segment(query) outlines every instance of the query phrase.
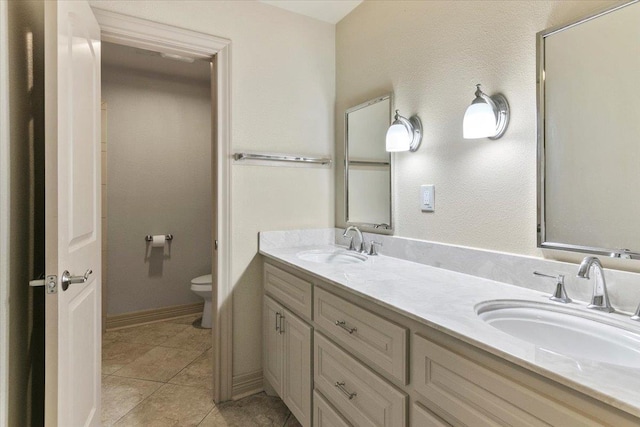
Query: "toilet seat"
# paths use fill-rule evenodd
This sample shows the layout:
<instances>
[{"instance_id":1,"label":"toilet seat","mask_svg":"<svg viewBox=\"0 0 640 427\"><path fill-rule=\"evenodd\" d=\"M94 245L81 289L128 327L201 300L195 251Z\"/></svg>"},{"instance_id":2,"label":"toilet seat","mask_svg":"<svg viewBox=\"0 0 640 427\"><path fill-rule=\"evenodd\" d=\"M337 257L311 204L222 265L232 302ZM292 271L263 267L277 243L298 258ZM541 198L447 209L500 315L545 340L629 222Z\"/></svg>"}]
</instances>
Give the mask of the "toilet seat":
<instances>
[{"instance_id":1,"label":"toilet seat","mask_svg":"<svg viewBox=\"0 0 640 427\"><path fill-rule=\"evenodd\" d=\"M212 283L212 274L207 274L209 275L205 275L197 277L191 280L191 284L194 285L211 285Z\"/></svg>"},{"instance_id":2,"label":"toilet seat","mask_svg":"<svg viewBox=\"0 0 640 427\"><path fill-rule=\"evenodd\" d=\"M211 292L212 290L212 285L210 284L192 284L191 287L190 287L192 291L197 292Z\"/></svg>"}]
</instances>

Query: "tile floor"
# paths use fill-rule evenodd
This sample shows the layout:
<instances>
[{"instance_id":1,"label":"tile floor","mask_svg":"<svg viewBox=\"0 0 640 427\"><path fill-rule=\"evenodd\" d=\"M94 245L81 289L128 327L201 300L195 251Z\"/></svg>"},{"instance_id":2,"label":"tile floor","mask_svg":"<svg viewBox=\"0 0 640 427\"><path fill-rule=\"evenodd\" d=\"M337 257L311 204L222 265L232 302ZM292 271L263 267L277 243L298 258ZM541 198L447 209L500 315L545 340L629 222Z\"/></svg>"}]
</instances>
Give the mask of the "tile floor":
<instances>
[{"instance_id":1,"label":"tile floor","mask_svg":"<svg viewBox=\"0 0 640 427\"><path fill-rule=\"evenodd\" d=\"M172 426L243 427L296 427L301 426L280 399L267 396L261 393L237 401L214 405L212 401L212 367L211 330L193 327L199 316L187 316L166 321L107 332L103 335L102 362L102 426Z\"/></svg>"}]
</instances>

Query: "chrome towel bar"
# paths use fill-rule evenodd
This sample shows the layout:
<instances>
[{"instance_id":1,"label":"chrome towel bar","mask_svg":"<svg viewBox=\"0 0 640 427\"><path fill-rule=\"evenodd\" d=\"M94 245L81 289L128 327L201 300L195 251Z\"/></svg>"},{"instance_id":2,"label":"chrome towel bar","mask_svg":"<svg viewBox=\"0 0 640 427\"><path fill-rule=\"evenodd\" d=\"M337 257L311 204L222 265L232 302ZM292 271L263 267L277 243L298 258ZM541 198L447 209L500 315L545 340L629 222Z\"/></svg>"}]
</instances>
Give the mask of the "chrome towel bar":
<instances>
[{"instance_id":1,"label":"chrome towel bar","mask_svg":"<svg viewBox=\"0 0 640 427\"><path fill-rule=\"evenodd\" d=\"M386 166L390 165L390 162L380 161L374 161L354 160L349 160L349 165L360 166Z\"/></svg>"},{"instance_id":2,"label":"chrome towel bar","mask_svg":"<svg viewBox=\"0 0 640 427\"><path fill-rule=\"evenodd\" d=\"M277 155L263 154L241 153L235 153L233 156L234 160L238 161L241 160L252 160L275 161L290 162L307 163L322 164L324 165L333 163L330 158L316 158L290 155Z\"/></svg>"}]
</instances>

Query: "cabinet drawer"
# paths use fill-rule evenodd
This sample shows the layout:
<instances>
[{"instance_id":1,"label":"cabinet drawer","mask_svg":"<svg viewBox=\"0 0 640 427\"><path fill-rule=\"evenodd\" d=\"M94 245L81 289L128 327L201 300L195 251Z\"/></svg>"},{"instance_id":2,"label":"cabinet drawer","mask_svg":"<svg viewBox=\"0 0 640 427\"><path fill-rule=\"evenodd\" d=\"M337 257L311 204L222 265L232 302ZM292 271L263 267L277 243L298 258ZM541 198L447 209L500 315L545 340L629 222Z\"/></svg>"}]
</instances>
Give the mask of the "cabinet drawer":
<instances>
[{"instance_id":1,"label":"cabinet drawer","mask_svg":"<svg viewBox=\"0 0 640 427\"><path fill-rule=\"evenodd\" d=\"M406 384L408 379L407 368L407 329L402 327L321 289L316 287L314 305L315 314L314 319L317 326L322 328L323 332L365 361L371 363L392 377Z\"/></svg>"},{"instance_id":2,"label":"cabinet drawer","mask_svg":"<svg viewBox=\"0 0 640 427\"><path fill-rule=\"evenodd\" d=\"M597 426L601 424L592 419L492 370L491 370L416 334L412 351L413 375L412 380L415 389L423 398L423 403L436 411L442 411L456 420L455 425L478 426L546 426L550 425L567 427L572 426Z\"/></svg>"},{"instance_id":3,"label":"cabinet drawer","mask_svg":"<svg viewBox=\"0 0 640 427\"><path fill-rule=\"evenodd\" d=\"M411 425L415 427L451 427L451 425L446 422L418 403L414 403L412 406Z\"/></svg>"},{"instance_id":4,"label":"cabinet drawer","mask_svg":"<svg viewBox=\"0 0 640 427\"><path fill-rule=\"evenodd\" d=\"M295 313L310 320L312 315L312 284L293 275L265 262L264 267L264 286L265 292L271 295L278 300Z\"/></svg>"},{"instance_id":5,"label":"cabinet drawer","mask_svg":"<svg viewBox=\"0 0 640 427\"><path fill-rule=\"evenodd\" d=\"M317 331L314 335L314 379L315 387L353 424L359 426L372 426L401 427L406 425L407 411L407 396L399 390L338 347Z\"/></svg>"},{"instance_id":6,"label":"cabinet drawer","mask_svg":"<svg viewBox=\"0 0 640 427\"><path fill-rule=\"evenodd\" d=\"M314 408L313 413L314 427L352 427L324 398L321 394L314 390L313 397L313 404Z\"/></svg>"}]
</instances>

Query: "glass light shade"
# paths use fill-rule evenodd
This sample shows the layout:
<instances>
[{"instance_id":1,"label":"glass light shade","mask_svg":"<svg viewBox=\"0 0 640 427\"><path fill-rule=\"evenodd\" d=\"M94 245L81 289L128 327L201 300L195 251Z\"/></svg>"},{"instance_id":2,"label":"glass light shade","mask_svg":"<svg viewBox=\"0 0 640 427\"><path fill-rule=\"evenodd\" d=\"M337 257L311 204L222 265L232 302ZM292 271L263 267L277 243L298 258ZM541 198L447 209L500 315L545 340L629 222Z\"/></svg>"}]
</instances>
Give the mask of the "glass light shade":
<instances>
[{"instance_id":1,"label":"glass light shade","mask_svg":"<svg viewBox=\"0 0 640 427\"><path fill-rule=\"evenodd\" d=\"M492 106L485 102L475 102L468 107L465 113L463 123L463 138L468 139L474 139L479 138L492 137L496 135L497 131L496 115Z\"/></svg>"},{"instance_id":2,"label":"glass light shade","mask_svg":"<svg viewBox=\"0 0 640 427\"><path fill-rule=\"evenodd\" d=\"M401 123L393 123L389 128L386 135L386 152L391 152L410 151L410 145L412 140L412 136L406 126Z\"/></svg>"}]
</instances>

